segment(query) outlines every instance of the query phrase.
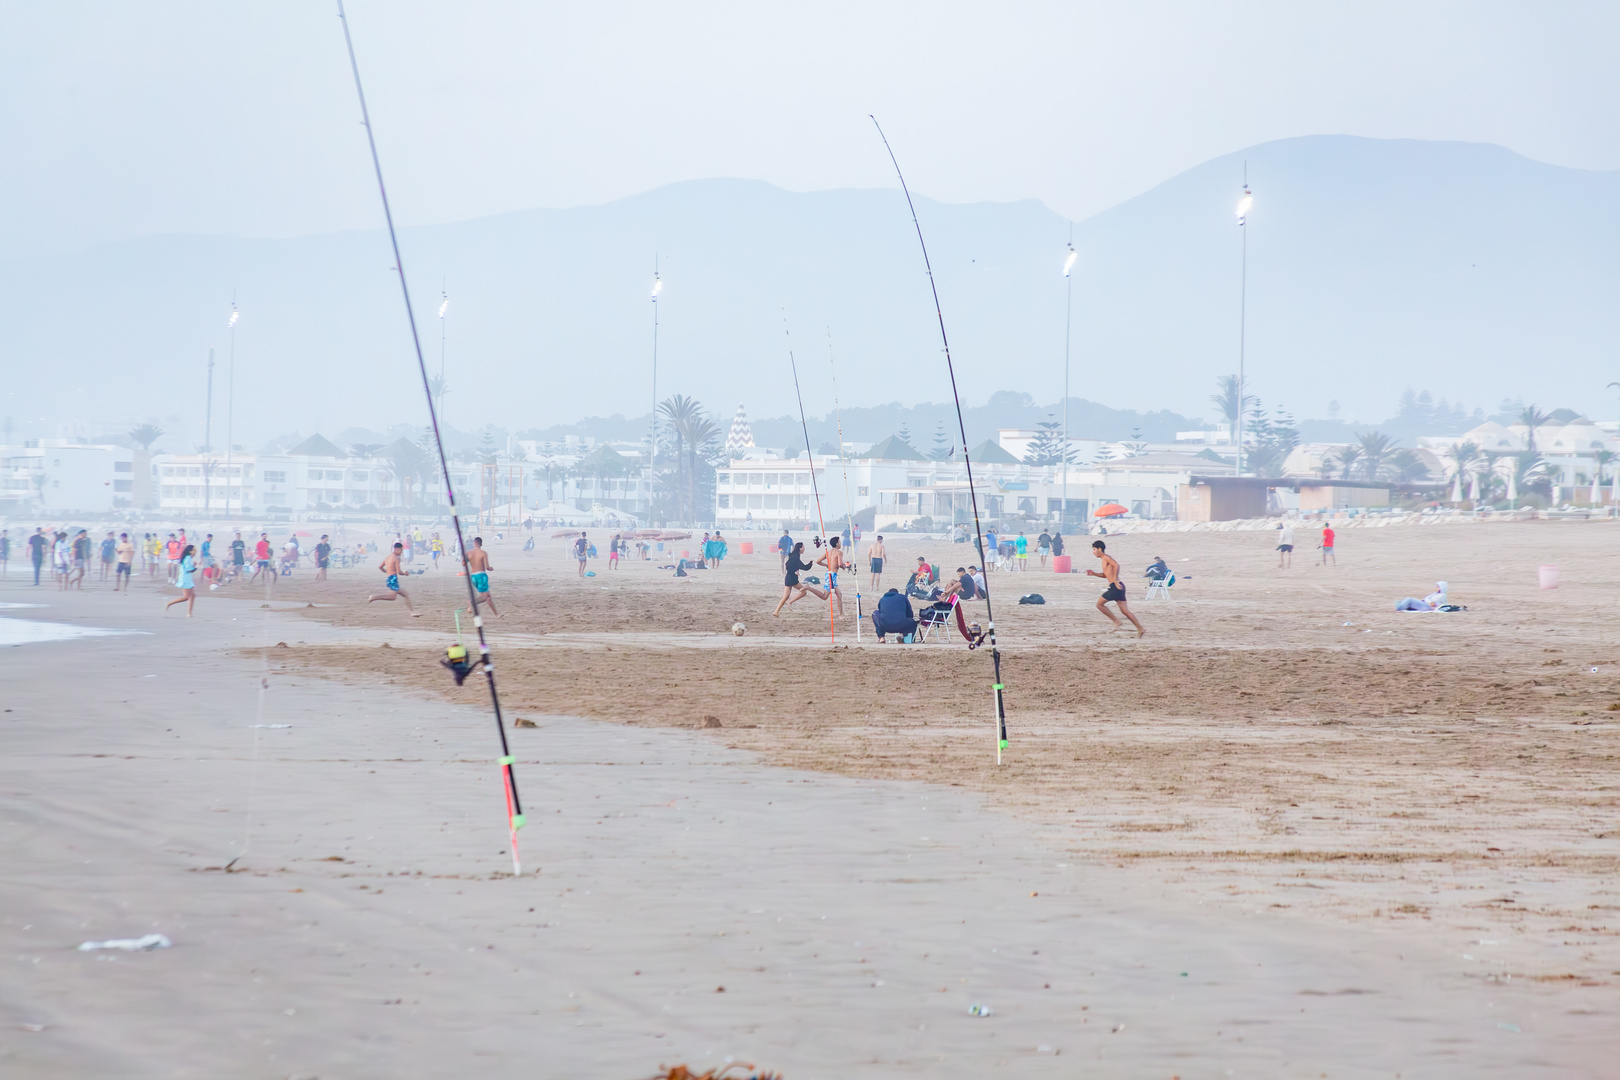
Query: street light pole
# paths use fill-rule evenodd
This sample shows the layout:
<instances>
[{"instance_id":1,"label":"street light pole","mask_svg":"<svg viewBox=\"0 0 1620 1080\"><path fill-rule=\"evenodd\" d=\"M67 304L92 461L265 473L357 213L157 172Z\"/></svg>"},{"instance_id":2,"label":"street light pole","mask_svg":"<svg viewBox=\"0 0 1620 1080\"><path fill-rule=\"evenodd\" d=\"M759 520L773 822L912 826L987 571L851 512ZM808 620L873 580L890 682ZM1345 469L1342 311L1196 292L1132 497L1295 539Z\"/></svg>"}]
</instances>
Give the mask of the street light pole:
<instances>
[{"instance_id":1,"label":"street light pole","mask_svg":"<svg viewBox=\"0 0 1620 1080\"><path fill-rule=\"evenodd\" d=\"M1063 274L1066 285L1066 317L1064 365L1062 472L1059 530L1067 529L1067 483L1070 448L1069 433L1070 363L1070 353L1072 322L1072 268L1077 259L1077 253L1073 247L1071 226L1068 253L1063 266Z\"/></svg>"},{"instance_id":2,"label":"street light pole","mask_svg":"<svg viewBox=\"0 0 1620 1080\"><path fill-rule=\"evenodd\" d=\"M1247 238L1246 219L1253 200L1247 181L1247 164L1245 161L1245 175L1243 193L1237 207L1238 224L1241 231L1240 316L1240 350L1235 423L1236 475L1241 476L1243 472L1243 438L1245 403L1246 297L1246 252Z\"/></svg>"},{"instance_id":3,"label":"street light pole","mask_svg":"<svg viewBox=\"0 0 1620 1080\"><path fill-rule=\"evenodd\" d=\"M226 494L225 516L229 519L231 511L230 484L232 476L232 452L234 448L234 331L239 318L239 312L233 296L232 309L228 324L229 339L227 431Z\"/></svg>"},{"instance_id":4,"label":"street light pole","mask_svg":"<svg viewBox=\"0 0 1620 1080\"><path fill-rule=\"evenodd\" d=\"M211 431L212 386L215 363L215 349L211 345L207 366L207 383L205 417L205 438L203 448L205 459L203 465L205 496L205 514L211 513L211 476L213 469Z\"/></svg>"},{"instance_id":5,"label":"street light pole","mask_svg":"<svg viewBox=\"0 0 1620 1080\"><path fill-rule=\"evenodd\" d=\"M647 514L650 523L656 492L657 413L658 409L657 382L658 348L658 298L662 285L658 267L658 258L655 252L655 275L651 293L653 316L652 351L652 404L648 478L648 499Z\"/></svg>"}]
</instances>

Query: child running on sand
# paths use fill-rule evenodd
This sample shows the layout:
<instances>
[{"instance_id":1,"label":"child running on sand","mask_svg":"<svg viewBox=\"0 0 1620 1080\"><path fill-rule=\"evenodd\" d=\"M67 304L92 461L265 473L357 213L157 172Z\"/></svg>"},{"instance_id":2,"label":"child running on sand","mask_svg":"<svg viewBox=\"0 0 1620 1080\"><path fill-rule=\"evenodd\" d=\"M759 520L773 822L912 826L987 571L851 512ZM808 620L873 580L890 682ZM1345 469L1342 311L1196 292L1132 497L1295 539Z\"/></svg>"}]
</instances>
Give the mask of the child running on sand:
<instances>
[{"instance_id":1,"label":"child running on sand","mask_svg":"<svg viewBox=\"0 0 1620 1080\"><path fill-rule=\"evenodd\" d=\"M400 562L403 552L403 542L396 542L391 551L378 566L379 570L387 575L385 583L387 591L370 595L367 603L379 601L392 601L398 598L403 598L412 617L420 617L420 613L416 613L409 597L400 584L400 576L405 573Z\"/></svg>"},{"instance_id":2,"label":"child running on sand","mask_svg":"<svg viewBox=\"0 0 1620 1080\"><path fill-rule=\"evenodd\" d=\"M838 580L839 571L847 565L841 545L841 538L835 535L828 541L828 549L814 562L826 566L828 570L828 585L827 594L833 597L836 603L836 614L840 617L844 615L841 590Z\"/></svg>"},{"instance_id":3,"label":"child running on sand","mask_svg":"<svg viewBox=\"0 0 1620 1080\"><path fill-rule=\"evenodd\" d=\"M1119 579L1119 565L1116 559L1106 554L1106 546L1104 541L1099 540L1092 543L1093 555L1102 560L1103 571L1086 570L1087 575L1106 578L1109 586L1100 597L1095 607L1114 624L1113 630L1117 631L1123 625L1105 605L1113 601L1121 612L1136 628L1139 639L1145 634L1145 629L1128 607L1124 585Z\"/></svg>"},{"instance_id":4,"label":"child running on sand","mask_svg":"<svg viewBox=\"0 0 1620 1080\"><path fill-rule=\"evenodd\" d=\"M467 560L470 577L479 604L487 605L492 613L500 616L489 594L489 574L492 568L488 554L484 551L482 538L474 536ZM470 604L468 613L476 613Z\"/></svg>"},{"instance_id":5,"label":"child running on sand","mask_svg":"<svg viewBox=\"0 0 1620 1080\"><path fill-rule=\"evenodd\" d=\"M811 569L813 564L803 560L803 542L797 542L786 555L785 566L784 592L776 608L772 613L773 617L778 617L784 605L790 605L807 593L812 593L820 599L827 599L828 593L808 584L801 584L799 577L801 571Z\"/></svg>"},{"instance_id":6,"label":"child running on sand","mask_svg":"<svg viewBox=\"0 0 1620 1080\"><path fill-rule=\"evenodd\" d=\"M194 556L196 549L194 545L186 544L176 562L176 587L181 590L181 596L166 603L164 610L165 614L169 608L182 603L187 604L187 617L192 618L195 598L195 575L197 566Z\"/></svg>"}]
</instances>

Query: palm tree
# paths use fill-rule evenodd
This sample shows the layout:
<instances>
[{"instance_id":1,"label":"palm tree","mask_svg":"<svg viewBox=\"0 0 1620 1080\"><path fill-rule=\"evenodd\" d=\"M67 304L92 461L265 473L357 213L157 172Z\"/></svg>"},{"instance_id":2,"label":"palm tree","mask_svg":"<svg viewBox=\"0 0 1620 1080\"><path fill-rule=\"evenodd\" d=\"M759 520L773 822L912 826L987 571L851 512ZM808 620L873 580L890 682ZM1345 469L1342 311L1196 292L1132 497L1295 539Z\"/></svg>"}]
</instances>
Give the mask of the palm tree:
<instances>
[{"instance_id":1,"label":"palm tree","mask_svg":"<svg viewBox=\"0 0 1620 1080\"><path fill-rule=\"evenodd\" d=\"M1601 488L1605 470L1609 464L1615 457L1614 453L1606 449L1598 449L1593 452L1594 468L1590 501L1591 505L1595 507L1601 503Z\"/></svg>"},{"instance_id":2,"label":"palm tree","mask_svg":"<svg viewBox=\"0 0 1620 1080\"><path fill-rule=\"evenodd\" d=\"M1462 486L1464 475L1475 471L1475 467L1482 457L1480 447L1472 441L1463 440L1450 447L1446 454L1452 465L1453 481L1453 502L1462 502Z\"/></svg>"},{"instance_id":3,"label":"palm tree","mask_svg":"<svg viewBox=\"0 0 1620 1080\"><path fill-rule=\"evenodd\" d=\"M131 503L143 508L151 507L157 500L153 499L150 457L152 444L165 434L164 430L147 422L130 429L127 436L138 445L132 461Z\"/></svg>"},{"instance_id":4,"label":"palm tree","mask_svg":"<svg viewBox=\"0 0 1620 1080\"><path fill-rule=\"evenodd\" d=\"M685 478L686 448L691 441L689 437L694 422L702 418L702 406L694 399L677 394L660 403L659 410L669 421L676 440L675 457L677 470L676 489L678 501L683 501L687 486Z\"/></svg>"},{"instance_id":5,"label":"palm tree","mask_svg":"<svg viewBox=\"0 0 1620 1080\"><path fill-rule=\"evenodd\" d=\"M1548 423L1551 419L1550 414L1540 411L1534 403L1524 407L1519 416L1517 422L1526 426L1527 430L1527 442L1526 451L1531 454L1536 454L1535 433L1538 428Z\"/></svg>"},{"instance_id":6,"label":"palm tree","mask_svg":"<svg viewBox=\"0 0 1620 1080\"><path fill-rule=\"evenodd\" d=\"M1401 449L1394 452L1390 459L1389 464L1399 482L1405 484L1413 484L1425 478L1429 472L1429 468L1417 451L1410 449Z\"/></svg>"},{"instance_id":7,"label":"palm tree","mask_svg":"<svg viewBox=\"0 0 1620 1080\"><path fill-rule=\"evenodd\" d=\"M1349 480L1356 465L1363 455L1362 447L1354 444L1348 444L1337 448L1324 457L1324 469L1330 472L1334 469L1340 470L1340 479Z\"/></svg>"},{"instance_id":8,"label":"palm tree","mask_svg":"<svg viewBox=\"0 0 1620 1080\"><path fill-rule=\"evenodd\" d=\"M1224 375L1217 378L1217 392L1209 397L1209 401L1215 405L1220 414L1228 422L1228 430L1235 436L1240 408L1238 401L1238 377L1234 375ZM1254 395L1244 394L1241 408L1245 414L1255 406L1257 400Z\"/></svg>"},{"instance_id":9,"label":"palm tree","mask_svg":"<svg viewBox=\"0 0 1620 1080\"><path fill-rule=\"evenodd\" d=\"M149 452L151 445L165 434L164 430L150 423L136 426L128 431L128 437L138 444L142 450Z\"/></svg>"},{"instance_id":10,"label":"palm tree","mask_svg":"<svg viewBox=\"0 0 1620 1080\"><path fill-rule=\"evenodd\" d=\"M1395 451L1395 441L1382 433L1375 431L1358 435L1360 446L1363 472L1368 480L1377 480Z\"/></svg>"}]
</instances>

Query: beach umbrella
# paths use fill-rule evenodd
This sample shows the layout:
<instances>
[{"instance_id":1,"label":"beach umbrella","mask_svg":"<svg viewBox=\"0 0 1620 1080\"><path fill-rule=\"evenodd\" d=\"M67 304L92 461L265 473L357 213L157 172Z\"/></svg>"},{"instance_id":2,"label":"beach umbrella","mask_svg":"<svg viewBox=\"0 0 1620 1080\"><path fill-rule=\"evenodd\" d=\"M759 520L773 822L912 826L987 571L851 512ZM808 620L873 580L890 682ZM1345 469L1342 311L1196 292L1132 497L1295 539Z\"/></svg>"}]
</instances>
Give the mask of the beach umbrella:
<instances>
[{"instance_id":1,"label":"beach umbrella","mask_svg":"<svg viewBox=\"0 0 1620 1080\"><path fill-rule=\"evenodd\" d=\"M1454 476L1454 480L1451 501L1459 504L1462 500L1462 470L1458 469Z\"/></svg>"},{"instance_id":2,"label":"beach umbrella","mask_svg":"<svg viewBox=\"0 0 1620 1080\"><path fill-rule=\"evenodd\" d=\"M1129 512L1127 508L1117 503L1108 503L1098 508L1094 515L1097 517L1110 517L1125 514Z\"/></svg>"},{"instance_id":3,"label":"beach umbrella","mask_svg":"<svg viewBox=\"0 0 1620 1080\"><path fill-rule=\"evenodd\" d=\"M1511 506L1518 500L1517 477L1516 471L1510 469L1508 473L1507 482L1507 500Z\"/></svg>"},{"instance_id":4,"label":"beach umbrella","mask_svg":"<svg viewBox=\"0 0 1620 1080\"><path fill-rule=\"evenodd\" d=\"M1477 507L1480 497L1480 480L1478 471L1470 471L1470 478L1469 501Z\"/></svg>"}]
</instances>

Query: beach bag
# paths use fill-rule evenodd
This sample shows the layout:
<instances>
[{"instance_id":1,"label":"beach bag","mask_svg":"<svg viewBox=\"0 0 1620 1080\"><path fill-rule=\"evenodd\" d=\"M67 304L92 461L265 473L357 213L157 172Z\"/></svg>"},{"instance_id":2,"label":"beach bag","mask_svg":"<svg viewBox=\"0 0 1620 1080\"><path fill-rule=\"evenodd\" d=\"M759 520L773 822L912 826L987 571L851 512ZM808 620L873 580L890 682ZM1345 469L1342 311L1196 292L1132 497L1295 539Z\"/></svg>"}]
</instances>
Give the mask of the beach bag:
<instances>
[{"instance_id":1,"label":"beach bag","mask_svg":"<svg viewBox=\"0 0 1620 1080\"><path fill-rule=\"evenodd\" d=\"M1036 593L1034 594L1027 594L1021 597L1018 602L1021 605L1043 605L1047 602L1041 594Z\"/></svg>"}]
</instances>

